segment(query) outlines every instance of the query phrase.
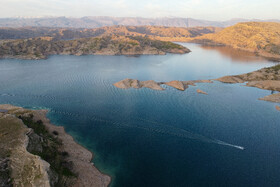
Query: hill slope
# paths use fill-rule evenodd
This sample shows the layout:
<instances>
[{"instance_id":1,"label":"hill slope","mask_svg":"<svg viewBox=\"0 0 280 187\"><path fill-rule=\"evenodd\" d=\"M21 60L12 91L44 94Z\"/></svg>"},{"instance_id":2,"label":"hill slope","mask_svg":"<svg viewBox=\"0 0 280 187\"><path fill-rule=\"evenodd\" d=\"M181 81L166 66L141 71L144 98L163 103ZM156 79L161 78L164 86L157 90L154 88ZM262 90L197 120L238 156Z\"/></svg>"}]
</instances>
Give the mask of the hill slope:
<instances>
[{"instance_id":1,"label":"hill slope","mask_svg":"<svg viewBox=\"0 0 280 187\"><path fill-rule=\"evenodd\" d=\"M95 55L131 55L154 54L159 54L174 53L181 54L190 52L190 50L180 45L171 42L167 42L156 40L152 40L146 37L110 36L106 36L102 37L88 38L83 38L72 40L61 40L57 41L50 37L44 37L29 39L7 40L0 40L0 58L10 58L33 59L42 59L46 58L50 55L58 54L75 55L86 55L90 54Z\"/></svg>"},{"instance_id":2,"label":"hill slope","mask_svg":"<svg viewBox=\"0 0 280 187\"><path fill-rule=\"evenodd\" d=\"M198 37L193 40L195 42L213 45L226 45L231 47L248 51L254 52L259 55L262 56L274 59L280 59L280 23L266 22L249 22L245 23L239 23L233 26L226 28L219 32L214 34L207 34L203 36Z\"/></svg>"}]
</instances>

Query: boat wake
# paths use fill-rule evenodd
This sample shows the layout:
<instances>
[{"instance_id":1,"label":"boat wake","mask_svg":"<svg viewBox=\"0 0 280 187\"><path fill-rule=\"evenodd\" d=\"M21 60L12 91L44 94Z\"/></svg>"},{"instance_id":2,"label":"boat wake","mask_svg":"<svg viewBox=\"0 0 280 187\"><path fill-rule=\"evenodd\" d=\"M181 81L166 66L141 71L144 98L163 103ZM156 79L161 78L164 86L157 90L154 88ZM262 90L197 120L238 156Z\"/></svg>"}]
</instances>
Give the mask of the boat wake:
<instances>
[{"instance_id":1,"label":"boat wake","mask_svg":"<svg viewBox=\"0 0 280 187\"><path fill-rule=\"evenodd\" d=\"M89 117L91 116L86 116L82 114L75 113L75 114L68 112L64 112L60 111L52 110L52 112L59 113L64 115L68 115L78 117L88 118L93 121L100 122L103 124L101 125L109 124L114 125L119 127L136 128L156 133L169 135L186 139L190 139L206 143L210 143L215 144L226 146L242 150L246 149L244 147L228 143L220 140L214 139L198 134L193 133L188 131L184 129L161 123L155 121L149 120L142 118L133 118L139 123L129 122L126 123L122 122L117 122L109 119L105 119L96 115Z\"/></svg>"}]
</instances>

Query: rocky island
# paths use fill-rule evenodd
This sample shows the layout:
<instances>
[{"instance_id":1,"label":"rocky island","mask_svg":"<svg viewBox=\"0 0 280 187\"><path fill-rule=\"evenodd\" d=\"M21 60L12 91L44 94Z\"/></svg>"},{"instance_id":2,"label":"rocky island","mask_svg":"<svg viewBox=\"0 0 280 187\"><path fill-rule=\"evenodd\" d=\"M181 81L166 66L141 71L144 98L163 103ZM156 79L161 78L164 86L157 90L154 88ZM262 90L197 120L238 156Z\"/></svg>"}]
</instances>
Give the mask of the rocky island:
<instances>
[{"instance_id":1,"label":"rocky island","mask_svg":"<svg viewBox=\"0 0 280 187\"><path fill-rule=\"evenodd\" d=\"M138 89L141 88L148 88L156 90L165 90L161 85L166 85L174 88L181 91L185 91L189 86L196 86L196 83L213 83L213 81L218 81L220 82L233 84L234 83L245 83L246 81L246 86L250 87L254 87L267 90L276 91L280 92L280 64L274 66L266 68L261 69L256 71L244 74L239 75L225 76L217 79L209 80L202 80L184 81L180 81L176 80L168 82L156 82L152 80L146 81L141 81L133 79L125 79L118 82L114 84L115 87L123 89L134 88ZM261 100L273 102L280 102L280 93L275 93L260 99ZM203 94L207 95L207 93L197 88L197 93Z\"/></svg>"},{"instance_id":2,"label":"rocky island","mask_svg":"<svg viewBox=\"0 0 280 187\"><path fill-rule=\"evenodd\" d=\"M42 37L26 39L6 40L0 40L0 58L8 58L31 59L44 59L51 55L111 55L164 55L167 53L182 54L191 52L190 50L183 46L171 42L155 40L150 39L146 37L135 36L104 36L100 37L82 38L70 40L56 40L51 37Z\"/></svg>"},{"instance_id":3,"label":"rocky island","mask_svg":"<svg viewBox=\"0 0 280 187\"><path fill-rule=\"evenodd\" d=\"M0 186L40 186L44 187L55 186L69 186L73 187L98 186L108 186L111 180L109 176L103 174L95 168L91 162L92 158L92 153L80 145L76 143L70 135L66 134L63 127L52 125L46 117L47 110L30 110L10 105L0 105L0 179Z\"/></svg>"},{"instance_id":4,"label":"rocky island","mask_svg":"<svg viewBox=\"0 0 280 187\"><path fill-rule=\"evenodd\" d=\"M212 83L212 81L210 80L203 80L185 81L180 81L176 80L168 82L156 82L153 80L144 81L140 81L135 79L125 79L123 80L118 82L114 84L114 86L122 89L135 88L137 89L142 88L149 88L155 90L164 90L164 88L159 85L161 85L165 84L166 85L174 88L178 90L182 91L186 90L189 86L190 85L195 86L195 83Z\"/></svg>"}]
</instances>

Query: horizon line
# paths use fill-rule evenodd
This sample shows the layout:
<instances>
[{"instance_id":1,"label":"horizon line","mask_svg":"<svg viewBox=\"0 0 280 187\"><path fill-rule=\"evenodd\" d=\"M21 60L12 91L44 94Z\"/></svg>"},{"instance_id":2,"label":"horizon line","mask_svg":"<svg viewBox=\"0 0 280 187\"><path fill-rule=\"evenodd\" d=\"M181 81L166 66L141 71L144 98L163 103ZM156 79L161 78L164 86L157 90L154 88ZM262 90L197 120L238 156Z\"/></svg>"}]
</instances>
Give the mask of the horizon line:
<instances>
[{"instance_id":1,"label":"horizon line","mask_svg":"<svg viewBox=\"0 0 280 187\"><path fill-rule=\"evenodd\" d=\"M32 19L51 18L67 18L78 19L94 17L95 18L133 18L152 19L161 19L165 18L170 19L190 19L208 21L219 22L223 22L237 20L250 20L263 21L276 20L280 20L279 18L271 18L267 19L255 18L232 18L224 20L210 20L197 18L189 17L170 16L155 17L151 17L133 16L79 16L75 17L69 16L55 16L48 15L44 16L18 16L4 17L0 17L0 19Z\"/></svg>"}]
</instances>

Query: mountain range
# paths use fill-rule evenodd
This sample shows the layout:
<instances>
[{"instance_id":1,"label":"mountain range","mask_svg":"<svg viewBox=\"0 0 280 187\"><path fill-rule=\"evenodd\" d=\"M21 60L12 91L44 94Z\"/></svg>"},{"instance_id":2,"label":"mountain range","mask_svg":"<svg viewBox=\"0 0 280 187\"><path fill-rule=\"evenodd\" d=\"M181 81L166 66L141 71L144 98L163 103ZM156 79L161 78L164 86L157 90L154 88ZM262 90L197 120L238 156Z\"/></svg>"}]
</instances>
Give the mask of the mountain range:
<instances>
[{"instance_id":1,"label":"mountain range","mask_svg":"<svg viewBox=\"0 0 280 187\"><path fill-rule=\"evenodd\" d=\"M171 18L167 17L157 18L128 17L102 17L83 17L79 18L61 17L53 17L31 18L0 18L0 27L23 27L27 26L38 27L44 27L83 28L95 28L100 27L117 25L132 26L157 26L180 27L198 27L196 26L206 27L210 26L215 27L228 27L240 22L252 22L250 21L259 22L280 22L280 20L275 19L273 20L244 19L233 19L226 21L214 21L204 20L189 18Z\"/></svg>"},{"instance_id":2,"label":"mountain range","mask_svg":"<svg viewBox=\"0 0 280 187\"><path fill-rule=\"evenodd\" d=\"M0 28L0 39L23 39L41 37L50 37L54 40L67 40L79 38L85 38L96 37L117 35L118 36L133 36L146 37L163 41L179 41L184 42L188 41L192 38L206 34L215 33L223 29L214 27L195 27L191 28L179 27L148 26L105 26L107 27L93 28L89 29L69 28L63 28L41 27L26 27L14 28L8 27Z\"/></svg>"}]
</instances>

